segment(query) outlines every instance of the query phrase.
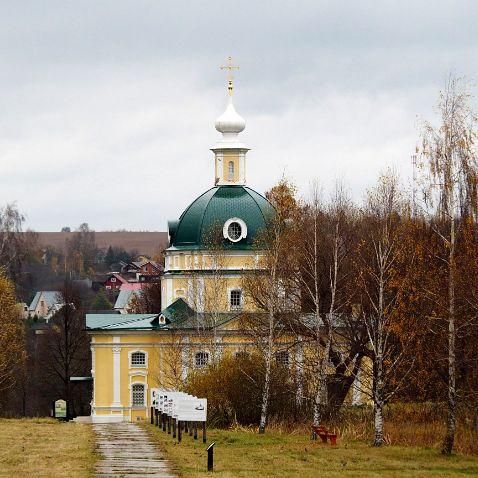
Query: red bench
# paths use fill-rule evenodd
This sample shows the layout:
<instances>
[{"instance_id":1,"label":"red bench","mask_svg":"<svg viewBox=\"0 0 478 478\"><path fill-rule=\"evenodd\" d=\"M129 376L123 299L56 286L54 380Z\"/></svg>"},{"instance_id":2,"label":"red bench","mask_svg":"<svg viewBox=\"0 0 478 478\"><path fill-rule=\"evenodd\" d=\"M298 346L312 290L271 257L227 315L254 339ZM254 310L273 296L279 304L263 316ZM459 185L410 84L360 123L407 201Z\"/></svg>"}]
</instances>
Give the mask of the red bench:
<instances>
[{"instance_id":1,"label":"red bench","mask_svg":"<svg viewBox=\"0 0 478 478\"><path fill-rule=\"evenodd\" d=\"M322 443L326 443L329 438L331 446L332 445L336 445L337 435L334 431L334 433L329 432L327 428L321 425L320 426L316 426L312 425L312 440L316 440L318 435L321 439Z\"/></svg>"}]
</instances>

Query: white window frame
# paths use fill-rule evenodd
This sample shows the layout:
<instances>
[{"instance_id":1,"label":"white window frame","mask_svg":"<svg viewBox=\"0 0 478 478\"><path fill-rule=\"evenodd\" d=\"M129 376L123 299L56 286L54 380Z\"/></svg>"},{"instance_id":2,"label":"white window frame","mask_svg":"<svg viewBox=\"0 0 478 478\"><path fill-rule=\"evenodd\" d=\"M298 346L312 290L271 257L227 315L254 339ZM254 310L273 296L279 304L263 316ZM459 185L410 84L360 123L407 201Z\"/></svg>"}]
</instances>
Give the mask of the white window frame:
<instances>
[{"instance_id":1,"label":"white window frame","mask_svg":"<svg viewBox=\"0 0 478 478\"><path fill-rule=\"evenodd\" d=\"M225 223L223 227L223 235L224 239L227 239L234 243L238 242L243 239L247 237L247 225L242 219L235 217L232 218L228 219ZM241 234L238 238L234 239L230 237L229 238L229 234L228 229L232 222L236 222L240 225L241 229Z\"/></svg>"},{"instance_id":2,"label":"white window frame","mask_svg":"<svg viewBox=\"0 0 478 478\"><path fill-rule=\"evenodd\" d=\"M147 387L146 383L142 382L138 382L136 381L131 383L130 388L131 386L130 393L130 398L131 408L135 409L148 407L147 406ZM134 402L134 387L139 385L143 387L143 403L142 405L136 404Z\"/></svg>"},{"instance_id":3,"label":"white window frame","mask_svg":"<svg viewBox=\"0 0 478 478\"><path fill-rule=\"evenodd\" d=\"M128 352L128 358L129 368L132 369L143 369L148 368L148 354L145 350L136 349ZM145 358L145 364L143 365L133 365L132 361L132 357L134 353L140 353L144 354Z\"/></svg>"},{"instance_id":4,"label":"white window frame","mask_svg":"<svg viewBox=\"0 0 478 478\"><path fill-rule=\"evenodd\" d=\"M232 160L228 162L228 179L229 181L233 181L234 179L235 169L234 160L233 162Z\"/></svg>"},{"instance_id":5,"label":"white window frame","mask_svg":"<svg viewBox=\"0 0 478 478\"><path fill-rule=\"evenodd\" d=\"M116 282L116 278L114 276L112 279L111 277L111 282Z\"/></svg>"},{"instance_id":6,"label":"white window frame","mask_svg":"<svg viewBox=\"0 0 478 478\"><path fill-rule=\"evenodd\" d=\"M228 289L228 302L229 310L234 311L242 310L243 308L243 302L244 296L243 292L241 288L230 288L232 289ZM240 292L240 304L238 305L233 305L232 302L232 293L235 292Z\"/></svg>"},{"instance_id":7,"label":"white window frame","mask_svg":"<svg viewBox=\"0 0 478 478\"><path fill-rule=\"evenodd\" d=\"M194 368L199 369L201 369L207 367L210 363L211 354L210 354L209 350L201 350L194 352L193 358L193 362ZM207 354L207 362L204 364L198 365L197 363L196 356L200 354Z\"/></svg>"}]
</instances>

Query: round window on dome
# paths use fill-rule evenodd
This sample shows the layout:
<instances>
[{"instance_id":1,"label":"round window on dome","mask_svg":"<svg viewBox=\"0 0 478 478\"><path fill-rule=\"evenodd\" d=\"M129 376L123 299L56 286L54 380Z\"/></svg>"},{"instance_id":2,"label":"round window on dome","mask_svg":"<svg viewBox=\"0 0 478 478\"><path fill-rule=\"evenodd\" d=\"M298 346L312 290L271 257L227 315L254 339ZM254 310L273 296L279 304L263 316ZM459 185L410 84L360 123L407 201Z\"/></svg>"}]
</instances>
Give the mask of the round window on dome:
<instances>
[{"instance_id":1,"label":"round window on dome","mask_svg":"<svg viewBox=\"0 0 478 478\"><path fill-rule=\"evenodd\" d=\"M242 235L242 230L241 225L237 222L231 222L228 227L228 237L231 241L235 242L241 239Z\"/></svg>"},{"instance_id":2,"label":"round window on dome","mask_svg":"<svg viewBox=\"0 0 478 478\"><path fill-rule=\"evenodd\" d=\"M247 226L243 220L235 217L230 219L225 222L223 229L223 234L224 238L229 240L234 243L239 241L247 236Z\"/></svg>"}]
</instances>

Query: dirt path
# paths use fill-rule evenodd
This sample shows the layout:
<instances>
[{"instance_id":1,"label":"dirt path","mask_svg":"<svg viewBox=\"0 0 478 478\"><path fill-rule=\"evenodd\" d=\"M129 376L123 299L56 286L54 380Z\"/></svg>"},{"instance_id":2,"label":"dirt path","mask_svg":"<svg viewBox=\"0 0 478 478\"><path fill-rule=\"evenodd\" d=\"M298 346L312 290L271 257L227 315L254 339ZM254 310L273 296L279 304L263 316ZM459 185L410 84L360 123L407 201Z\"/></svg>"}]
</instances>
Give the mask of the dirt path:
<instances>
[{"instance_id":1,"label":"dirt path","mask_svg":"<svg viewBox=\"0 0 478 478\"><path fill-rule=\"evenodd\" d=\"M93 428L96 435L97 452L102 456L96 466L96 478L115 477L177 478L175 474L171 471L171 467L151 441L146 431L133 423L112 423L110 424L94 424Z\"/></svg>"}]
</instances>

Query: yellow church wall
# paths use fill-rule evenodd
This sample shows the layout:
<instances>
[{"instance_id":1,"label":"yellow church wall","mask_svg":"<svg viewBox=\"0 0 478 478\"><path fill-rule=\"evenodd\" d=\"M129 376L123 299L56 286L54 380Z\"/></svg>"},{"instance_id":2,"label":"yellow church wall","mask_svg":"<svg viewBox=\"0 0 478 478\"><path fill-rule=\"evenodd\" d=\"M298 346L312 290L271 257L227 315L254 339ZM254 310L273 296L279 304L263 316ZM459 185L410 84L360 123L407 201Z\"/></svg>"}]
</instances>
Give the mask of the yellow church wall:
<instances>
[{"instance_id":1,"label":"yellow church wall","mask_svg":"<svg viewBox=\"0 0 478 478\"><path fill-rule=\"evenodd\" d=\"M175 300L181 297L185 299L193 309L197 310L202 307L205 312L218 311L226 312L230 310L229 303L229 294L231 290L238 289L243 289L242 279L240 276L214 275L215 276L197 274L193 278L187 279L184 277L172 277L167 279L170 281L168 285L171 289L171 301L165 301L167 306ZM252 301L243 292L243 305L242 310L247 311L254 311L256 309Z\"/></svg>"},{"instance_id":2,"label":"yellow church wall","mask_svg":"<svg viewBox=\"0 0 478 478\"><path fill-rule=\"evenodd\" d=\"M92 344L95 357L95 380L94 413L97 417L119 417L126 421L149 420L150 390L156 387L173 389L182 388L187 373L195 369L195 353L206 351L213 355L213 338L211 334L188 330L178 331L160 332L100 334L91 333L94 340ZM256 347L250 337L244 333L239 320L233 319L219 327L216 335L219 340L217 348L220 356L227 357L243 351L254 353ZM296 347L291 347L294 337L285 336L276 344L275 351L289 350L289 366L292 373L300 369L300 362L311 358L314 353L310 348L304 347L300 350ZM113 407L113 389L114 375L113 350L120 348L120 407ZM146 405L142 407L132 407L132 386L135 383L145 384ZM147 367L131 367L129 354L138 350L147 353ZM352 387L346 399L346 403L352 404L358 401L364 403L369 401L368 395L360 390L355 392ZM366 388L370 382L370 374L363 373L361 387ZM332 367L329 372L333 372Z\"/></svg>"},{"instance_id":3,"label":"yellow church wall","mask_svg":"<svg viewBox=\"0 0 478 478\"><path fill-rule=\"evenodd\" d=\"M260 257L260 252L256 251L226 252L219 252L212 254L210 252L196 251L173 251L166 251L167 265L167 270L196 271L206 269L220 270L235 269L253 269L257 268L257 258Z\"/></svg>"},{"instance_id":4,"label":"yellow church wall","mask_svg":"<svg viewBox=\"0 0 478 478\"><path fill-rule=\"evenodd\" d=\"M94 395L95 402L104 404L105 406L109 406L113 402L112 390L111 386L112 382L113 356L111 347L99 347L95 346L94 348L95 360L94 358L95 366L94 372L95 392L95 397ZM112 342L112 337L108 337L108 342Z\"/></svg>"}]
</instances>

